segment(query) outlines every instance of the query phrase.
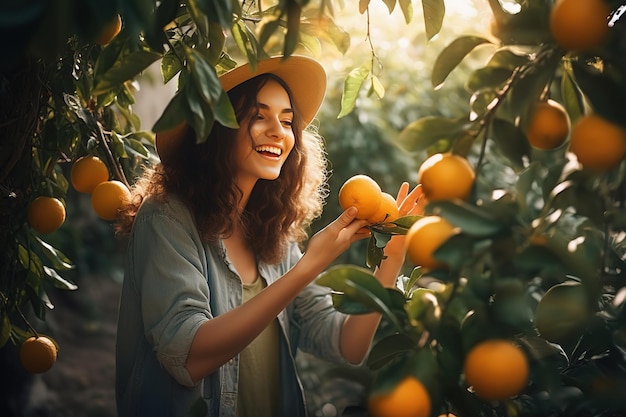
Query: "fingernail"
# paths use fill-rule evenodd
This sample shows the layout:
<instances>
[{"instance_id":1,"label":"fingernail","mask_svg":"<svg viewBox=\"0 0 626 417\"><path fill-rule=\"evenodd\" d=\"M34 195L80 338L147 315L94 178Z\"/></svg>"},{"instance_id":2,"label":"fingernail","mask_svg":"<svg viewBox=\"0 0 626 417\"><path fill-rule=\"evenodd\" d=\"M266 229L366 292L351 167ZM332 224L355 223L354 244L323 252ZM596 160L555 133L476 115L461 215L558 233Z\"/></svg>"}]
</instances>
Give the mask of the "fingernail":
<instances>
[{"instance_id":1,"label":"fingernail","mask_svg":"<svg viewBox=\"0 0 626 417\"><path fill-rule=\"evenodd\" d=\"M347 213L352 216L356 216L357 212L358 214L358 209L356 207L352 206L347 209Z\"/></svg>"}]
</instances>

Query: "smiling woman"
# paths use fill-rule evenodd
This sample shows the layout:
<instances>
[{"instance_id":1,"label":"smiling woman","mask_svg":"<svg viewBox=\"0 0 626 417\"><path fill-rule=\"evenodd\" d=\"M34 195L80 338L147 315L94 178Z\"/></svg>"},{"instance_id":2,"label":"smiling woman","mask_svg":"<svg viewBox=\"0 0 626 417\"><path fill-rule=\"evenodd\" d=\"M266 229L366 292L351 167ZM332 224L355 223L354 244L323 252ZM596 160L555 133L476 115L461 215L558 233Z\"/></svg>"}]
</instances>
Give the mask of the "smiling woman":
<instances>
[{"instance_id":1,"label":"smiling woman","mask_svg":"<svg viewBox=\"0 0 626 417\"><path fill-rule=\"evenodd\" d=\"M305 415L304 399L294 357L297 349L336 362L360 363L366 354L380 319L378 314L352 318L334 309L328 289L312 281L355 241L368 237L365 220L355 220L356 208L348 207L336 220L309 239L308 226L321 212L325 196L326 162L321 137L309 126L324 99L326 84L325 69L315 60L300 56L260 60L254 73L247 64L222 75L220 81L232 104L238 125L236 130L216 122L206 138L198 138L193 128L179 129L180 135L170 134L165 137L176 144L164 160L135 183L130 202L122 209L117 232L131 236L120 303L117 339L116 395L119 416L151 416L169 409L172 416L187 416L194 401L204 402L210 416ZM405 258L402 244L396 244L376 276L387 285L393 285ZM400 202L415 198L404 189ZM308 240L305 253L301 245Z\"/></svg>"}]
</instances>

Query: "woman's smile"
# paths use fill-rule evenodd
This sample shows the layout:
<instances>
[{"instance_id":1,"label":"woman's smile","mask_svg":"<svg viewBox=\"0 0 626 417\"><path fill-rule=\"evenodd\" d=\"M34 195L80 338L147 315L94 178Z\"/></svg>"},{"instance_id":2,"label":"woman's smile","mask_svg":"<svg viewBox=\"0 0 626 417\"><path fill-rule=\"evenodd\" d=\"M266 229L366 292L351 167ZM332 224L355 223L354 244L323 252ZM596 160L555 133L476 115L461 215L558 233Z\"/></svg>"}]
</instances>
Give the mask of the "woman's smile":
<instances>
[{"instance_id":1,"label":"woman's smile","mask_svg":"<svg viewBox=\"0 0 626 417\"><path fill-rule=\"evenodd\" d=\"M288 93L278 82L271 80L262 86L257 95L257 112L251 114L242 121L241 125L250 127L240 129L236 139L235 163L237 168L237 182L241 190L250 190L259 179L274 180L278 178L284 164L295 144L295 137L292 128L294 114L291 101Z\"/></svg>"}]
</instances>

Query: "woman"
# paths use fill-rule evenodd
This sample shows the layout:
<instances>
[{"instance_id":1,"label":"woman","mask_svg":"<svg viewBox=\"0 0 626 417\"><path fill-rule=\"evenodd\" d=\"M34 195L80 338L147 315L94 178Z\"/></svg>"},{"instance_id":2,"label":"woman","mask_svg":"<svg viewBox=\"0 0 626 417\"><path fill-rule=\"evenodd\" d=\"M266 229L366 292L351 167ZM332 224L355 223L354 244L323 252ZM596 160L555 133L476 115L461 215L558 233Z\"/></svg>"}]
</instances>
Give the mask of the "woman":
<instances>
[{"instance_id":1,"label":"woman","mask_svg":"<svg viewBox=\"0 0 626 417\"><path fill-rule=\"evenodd\" d=\"M259 62L254 74L246 64L227 73L219 78L235 109L240 129L228 129L216 123L206 141L198 145L192 130L177 139L176 150L135 184L132 202L122 211L117 230L129 234L129 247L120 305L117 336L116 391L119 416L187 416L191 405L202 397L208 408L208 416L305 416L306 410L294 360L298 348L326 359L356 364L364 360L380 318L377 314L347 317L334 309L327 290L311 282L353 243L370 235L363 220L355 220L356 208L351 207L309 240L304 254L299 247L307 237L307 226L321 211L325 195L326 163L320 138L308 127L320 107L326 88L326 74L319 63L309 58L293 56L287 59L273 58ZM393 286L404 258L402 237L394 237L386 247L387 258L375 274L385 286ZM408 192L408 184L403 184L398 196L402 214L414 212L419 191Z\"/></svg>"}]
</instances>

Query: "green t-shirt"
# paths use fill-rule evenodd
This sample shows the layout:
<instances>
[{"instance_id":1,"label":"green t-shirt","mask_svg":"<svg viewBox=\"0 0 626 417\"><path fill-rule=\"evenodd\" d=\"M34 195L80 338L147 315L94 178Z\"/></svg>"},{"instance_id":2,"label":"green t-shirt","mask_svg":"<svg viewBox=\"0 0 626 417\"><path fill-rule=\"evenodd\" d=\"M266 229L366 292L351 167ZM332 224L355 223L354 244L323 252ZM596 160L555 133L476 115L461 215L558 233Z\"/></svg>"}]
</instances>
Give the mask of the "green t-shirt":
<instances>
[{"instance_id":1,"label":"green t-shirt","mask_svg":"<svg viewBox=\"0 0 626 417\"><path fill-rule=\"evenodd\" d=\"M261 416L274 417L280 416L279 402L279 374L278 370L279 364L279 326L276 318L257 338L240 353L239 366L237 417L257 417ZM266 285L265 280L258 278L251 284L243 284L243 303L262 291Z\"/></svg>"}]
</instances>

